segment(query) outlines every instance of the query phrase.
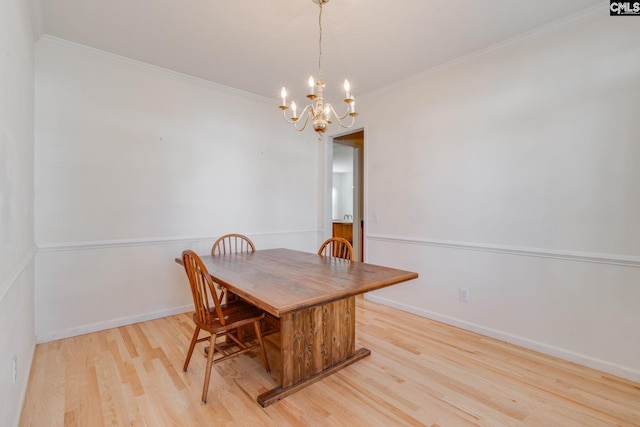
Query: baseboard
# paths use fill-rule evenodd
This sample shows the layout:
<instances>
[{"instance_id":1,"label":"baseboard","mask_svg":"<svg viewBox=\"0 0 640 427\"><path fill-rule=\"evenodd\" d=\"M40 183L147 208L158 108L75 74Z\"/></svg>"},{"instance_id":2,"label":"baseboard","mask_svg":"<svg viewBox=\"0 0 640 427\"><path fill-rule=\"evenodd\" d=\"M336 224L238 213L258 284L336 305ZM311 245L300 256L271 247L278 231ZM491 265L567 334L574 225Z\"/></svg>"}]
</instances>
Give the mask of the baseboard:
<instances>
[{"instance_id":1,"label":"baseboard","mask_svg":"<svg viewBox=\"0 0 640 427\"><path fill-rule=\"evenodd\" d=\"M33 366L33 361L35 353L36 343L34 342L31 349L29 353L29 358L26 365L29 367L26 373L25 379L21 388L20 392L19 407L13 425L15 426L19 426L22 412L24 405L26 394L28 389L29 381L31 370Z\"/></svg>"},{"instance_id":2,"label":"baseboard","mask_svg":"<svg viewBox=\"0 0 640 427\"><path fill-rule=\"evenodd\" d=\"M115 319L63 330L36 336L36 343L43 343L71 337L119 327L142 322L183 313L193 311L193 304L181 306L135 316Z\"/></svg>"},{"instance_id":3,"label":"baseboard","mask_svg":"<svg viewBox=\"0 0 640 427\"><path fill-rule=\"evenodd\" d=\"M366 299L378 303L440 322L496 339L554 357L581 365L636 382L640 382L640 371L639 371L557 347L510 334L470 322L465 321L448 316L436 313L413 306L399 303L390 299L371 294L365 294Z\"/></svg>"}]
</instances>

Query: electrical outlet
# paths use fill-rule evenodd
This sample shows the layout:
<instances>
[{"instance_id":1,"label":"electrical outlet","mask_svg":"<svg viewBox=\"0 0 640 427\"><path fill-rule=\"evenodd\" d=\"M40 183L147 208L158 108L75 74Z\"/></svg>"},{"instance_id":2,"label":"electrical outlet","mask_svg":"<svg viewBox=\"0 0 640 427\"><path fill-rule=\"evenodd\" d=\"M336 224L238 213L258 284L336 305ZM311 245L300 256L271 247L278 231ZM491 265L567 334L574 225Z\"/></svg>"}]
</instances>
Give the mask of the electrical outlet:
<instances>
[{"instance_id":1,"label":"electrical outlet","mask_svg":"<svg viewBox=\"0 0 640 427\"><path fill-rule=\"evenodd\" d=\"M14 355L12 361L12 379L13 383L16 383L17 381L18 372L17 359L17 355Z\"/></svg>"},{"instance_id":2,"label":"electrical outlet","mask_svg":"<svg viewBox=\"0 0 640 427\"><path fill-rule=\"evenodd\" d=\"M463 302L468 302L469 295L469 291L468 288L459 288L459 300Z\"/></svg>"}]
</instances>

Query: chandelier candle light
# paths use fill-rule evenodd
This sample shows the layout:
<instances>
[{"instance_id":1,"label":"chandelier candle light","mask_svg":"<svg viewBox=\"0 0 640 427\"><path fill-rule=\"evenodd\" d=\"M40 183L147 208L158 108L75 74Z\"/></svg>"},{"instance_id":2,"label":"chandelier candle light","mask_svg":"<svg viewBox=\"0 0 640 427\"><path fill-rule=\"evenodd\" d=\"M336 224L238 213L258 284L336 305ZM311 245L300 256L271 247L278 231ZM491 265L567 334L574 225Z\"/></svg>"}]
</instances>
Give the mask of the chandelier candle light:
<instances>
[{"instance_id":1,"label":"chandelier candle light","mask_svg":"<svg viewBox=\"0 0 640 427\"><path fill-rule=\"evenodd\" d=\"M330 0L311 0L315 3L319 4L319 40L318 77L317 81L311 76L308 81L309 87L309 92L306 96L311 102L304 107L299 117L297 114L297 107L294 101L291 102L291 107L287 106L287 90L283 87L281 91L282 103L279 108L283 110L283 114L285 121L293 125L296 130L301 131L305 129L308 122L311 118L314 130L318 133L319 138L327 129L328 125L332 123L332 114L341 126L347 128L353 126L357 114L355 111L355 101L350 91L350 86L348 80L344 81L345 98L342 101L347 104L347 111L342 115L338 115L332 105L324 102L323 95L325 84L322 79L322 69L321 65L322 53L322 5ZM302 116L305 117L301 127L297 126ZM287 119L287 112L290 108L292 112L291 117ZM343 122L347 117L351 118L350 123Z\"/></svg>"}]
</instances>

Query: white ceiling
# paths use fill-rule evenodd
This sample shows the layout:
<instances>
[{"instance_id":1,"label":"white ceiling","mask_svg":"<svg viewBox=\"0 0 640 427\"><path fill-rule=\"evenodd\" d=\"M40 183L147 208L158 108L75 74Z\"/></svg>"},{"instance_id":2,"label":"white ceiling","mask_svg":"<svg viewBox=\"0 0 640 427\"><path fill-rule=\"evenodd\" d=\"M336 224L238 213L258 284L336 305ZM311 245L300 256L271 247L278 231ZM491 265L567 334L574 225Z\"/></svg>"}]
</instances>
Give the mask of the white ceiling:
<instances>
[{"instance_id":1,"label":"white ceiling","mask_svg":"<svg viewBox=\"0 0 640 427\"><path fill-rule=\"evenodd\" d=\"M318 5L309 0L42 0L43 27L46 34L276 100L283 85L297 98L302 100L309 74L317 74L318 50ZM349 78L356 98L434 67L483 49L597 5L608 7L602 0L332 0L323 7L323 75L329 88L341 88L344 78Z\"/></svg>"}]
</instances>

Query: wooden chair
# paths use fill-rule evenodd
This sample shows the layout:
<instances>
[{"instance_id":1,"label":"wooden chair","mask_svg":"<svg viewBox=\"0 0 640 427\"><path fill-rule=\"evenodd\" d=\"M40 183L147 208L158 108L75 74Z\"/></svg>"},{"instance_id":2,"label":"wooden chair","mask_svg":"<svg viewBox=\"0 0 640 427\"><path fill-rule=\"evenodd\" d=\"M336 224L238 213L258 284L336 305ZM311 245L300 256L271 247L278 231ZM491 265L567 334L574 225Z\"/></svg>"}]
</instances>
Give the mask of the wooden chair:
<instances>
[{"instance_id":1,"label":"wooden chair","mask_svg":"<svg viewBox=\"0 0 640 427\"><path fill-rule=\"evenodd\" d=\"M354 260L353 249L350 243L346 239L339 237L333 237L326 240L321 246L318 252L318 256L319 255L329 256L337 258L342 258L353 261Z\"/></svg>"},{"instance_id":2,"label":"wooden chair","mask_svg":"<svg viewBox=\"0 0 640 427\"><path fill-rule=\"evenodd\" d=\"M193 320L196 326L186 358L183 369L186 373L196 343L209 340L209 348L202 395L202 404L206 403L212 365L232 357L259 347L266 371L270 372L269 365L261 333L260 322L264 317L264 312L244 301L236 301L226 304L222 304L215 290L213 281L200 257L191 250L185 250L182 254L183 263L190 283L195 309ZM253 324L256 342L251 344L240 339L232 333L237 332L240 327ZM211 336L198 339L200 329L209 332ZM217 338L226 336L229 342L225 343L217 343ZM214 353L220 353L221 357L215 359ZM236 351L230 351L236 347Z\"/></svg>"},{"instance_id":3,"label":"wooden chair","mask_svg":"<svg viewBox=\"0 0 640 427\"><path fill-rule=\"evenodd\" d=\"M233 253L250 253L255 251L255 245L249 238L241 234L232 233L224 235L217 239L212 246L211 253L213 256ZM218 289L220 292L220 300L224 302L224 298L226 290L223 286L216 284ZM235 295L228 293L227 296L227 300L230 301L237 299Z\"/></svg>"},{"instance_id":4,"label":"wooden chair","mask_svg":"<svg viewBox=\"0 0 640 427\"><path fill-rule=\"evenodd\" d=\"M234 233L224 235L217 239L213 245L211 250L212 256L237 253L251 253L256 250L254 244L249 238L241 234ZM279 331L279 319L266 312L263 332L263 336ZM221 296L221 302L226 295L226 302L234 301L240 298L219 284L216 284ZM239 336L243 337L243 327L238 332Z\"/></svg>"},{"instance_id":5,"label":"wooden chair","mask_svg":"<svg viewBox=\"0 0 640 427\"><path fill-rule=\"evenodd\" d=\"M252 241L247 237L243 235L233 233L235 234L226 234L217 239L213 245L210 253L215 256L216 255L232 253L246 253L255 251L255 247Z\"/></svg>"}]
</instances>

